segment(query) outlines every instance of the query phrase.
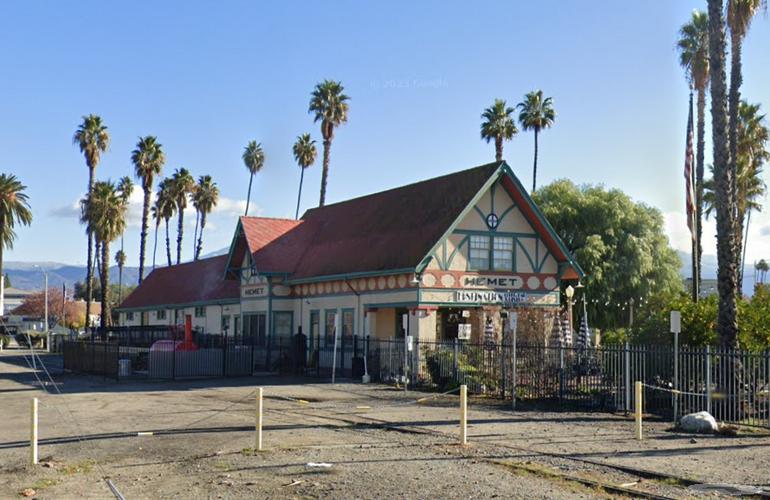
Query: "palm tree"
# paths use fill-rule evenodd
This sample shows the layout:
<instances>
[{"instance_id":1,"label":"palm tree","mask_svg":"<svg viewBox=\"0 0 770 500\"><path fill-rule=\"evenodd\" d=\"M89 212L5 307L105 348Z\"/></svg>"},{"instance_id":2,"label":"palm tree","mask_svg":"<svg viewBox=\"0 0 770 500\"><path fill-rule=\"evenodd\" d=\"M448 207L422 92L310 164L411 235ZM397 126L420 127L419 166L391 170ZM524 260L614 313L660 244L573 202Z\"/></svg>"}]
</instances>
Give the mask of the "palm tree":
<instances>
[{"instance_id":1,"label":"palm tree","mask_svg":"<svg viewBox=\"0 0 770 500\"><path fill-rule=\"evenodd\" d=\"M770 139L770 132L764 123L765 115L760 113L760 104L749 104L745 101L741 101L739 112L737 147L738 160L737 183L738 189L736 203L737 209L736 232L745 240L743 244L743 253L736 256L736 265L739 270L738 277L738 290L742 290L742 276L745 264L745 253L748 236L748 227L752 211L761 211L760 199L766 195L766 186L762 178L762 169L766 161L770 160L770 153L766 147ZM708 180L706 184L706 191L704 195L708 217L716 206L717 198L714 180Z\"/></svg>"},{"instance_id":2,"label":"palm tree","mask_svg":"<svg viewBox=\"0 0 770 500\"><path fill-rule=\"evenodd\" d=\"M157 230L161 220L165 221L165 235L166 247L167 265L171 267L172 263L170 246L169 227L169 221L174 215L176 211L176 205L171 188L172 184L169 178L162 180L158 185L158 189L153 208L153 216L156 222L156 247L157 245ZM153 267L155 262L155 257L153 257Z\"/></svg>"},{"instance_id":3,"label":"palm tree","mask_svg":"<svg viewBox=\"0 0 770 500\"><path fill-rule=\"evenodd\" d=\"M537 166L538 152L538 136L541 130L551 127L555 121L556 115L551 97L544 98L542 90L536 90L526 94L523 101L516 106L520 109L519 120L523 130L530 130L534 131L534 155L533 178L533 193L536 189Z\"/></svg>"},{"instance_id":4,"label":"palm tree","mask_svg":"<svg viewBox=\"0 0 770 500\"><path fill-rule=\"evenodd\" d=\"M73 136L73 144L79 147L80 152L84 155L89 172L87 194L91 193L94 184L95 170L100 160L100 155L108 150L110 138L107 129L98 115L91 114L85 117ZM89 326L90 313L92 298L93 272L93 239L91 231L87 226L88 245L87 250L86 304L85 327Z\"/></svg>"},{"instance_id":5,"label":"palm tree","mask_svg":"<svg viewBox=\"0 0 770 500\"><path fill-rule=\"evenodd\" d=\"M247 203L245 213L246 217L248 214L252 184L254 175L260 171L264 165L265 156L260 143L258 143L254 140L251 140L246 146L242 155L243 162L250 173L250 177L247 196Z\"/></svg>"},{"instance_id":6,"label":"palm tree","mask_svg":"<svg viewBox=\"0 0 770 500\"><path fill-rule=\"evenodd\" d=\"M205 175L200 177L197 185L194 190L192 197L193 204L200 219L200 232L198 236L198 242L194 257L196 261L199 259L202 248L202 237L206 222L207 214L211 212L218 202L219 194L219 190L217 186L213 181L210 175Z\"/></svg>"},{"instance_id":7,"label":"palm tree","mask_svg":"<svg viewBox=\"0 0 770 500\"><path fill-rule=\"evenodd\" d=\"M736 215L734 208L733 172L729 168L729 155L726 71L726 56L725 25L722 0L708 0L709 50L709 67L710 81L714 179L717 217L717 248L719 305L717 323L717 329L722 347L737 347L737 274L735 253L736 245Z\"/></svg>"},{"instance_id":8,"label":"palm tree","mask_svg":"<svg viewBox=\"0 0 770 500\"><path fill-rule=\"evenodd\" d=\"M101 302L102 306L101 315L101 326L106 327L110 325L111 315L109 281L109 264L110 260L109 247L111 242L119 237L125 228L125 219L127 208L127 199L116 189L115 184L110 181L100 181L95 183L92 192L81 202L82 212L82 217L92 229L96 240L100 242L102 251L101 260Z\"/></svg>"},{"instance_id":9,"label":"palm tree","mask_svg":"<svg viewBox=\"0 0 770 500\"><path fill-rule=\"evenodd\" d=\"M334 128L347 122L349 106L348 105L349 97L343 93L344 88L340 82L329 80L325 80L317 84L312 93L308 111L314 114L314 122L321 121L321 132L323 139L323 163L319 206L324 206L327 186L331 143L334 137Z\"/></svg>"},{"instance_id":10,"label":"palm tree","mask_svg":"<svg viewBox=\"0 0 770 500\"><path fill-rule=\"evenodd\" d=\"M0 276L4 276L3 271L3 253L5 248L12 249L16 236L14 228L17 224L27 226L31 225L32 215L28 200L28 195L24 192L26 188L13 174L0 174ZM4 286L0 286L0 317L4 312Z\"/></svg>"},{"instance_id":11,"label":"palm tree","mask_svg":"<svg viewBox=\"0 0 770 500\"><path fill-rule=\"evenodd\" d=\"M737 126L740 104L740 88L742 84L742 42L746 35L753 19L760 9L766 7L766 0L727 0L726 12L727 16L727 26L730 32L731 58L729 99L729 122L730 166L733 172L737 171L737 137L738 133ZM734 179L733 191L737 191L737 186Z\"/></svg>"},{"instance_id":12,"label":"palm tree","mask_svg":"<svg viewBox=\"0 0 770 500\"><path fill-rule=\"evenodd\" d=\"M295 214L295 219L298 218L304 174L305 169L309 167L315 162L317 155L316 141L311 139L310 133L306 133L298 137L293 147L293 155L301 170L301 174L298 195L297 207Z\"/></svg>"},{"instance_id":13,"label":"palm tree","mask_svg":"<svg viewBox=\"0 0 770 500\"><path fill-rule=\"evenodd\" d=\"M130 200L132 194L134 189L134 184L129 176L124 176L120 178L117 184L117 190L128 208ZM120 238L120 251L124 253L124 233L121 233Z\"/></svg>"},{"instance_id":14,"label":"palm tree","mask_svg":"<svg viewBox=\"0 0 770 500\"><path fill-rule=\"evenodd\" d=\"M148 224L153 181L156 175L160 175L162 167L165 162L165 156L162 150L162 146L154 136L147 136L139 139L136 148L132 153L131 160L134 165L136 177L141 180L142 187L144 195L143 203L142 222L140 242L139 283L143 282L144 274L144 263Z\"/></svg>"},{"instance_id":15,"label":"palm tree","mask_svg":"<svg viewBox=\"0 0 770 500\"><path fill-rule=\"evenodd\" d=\"M178 217L177 250L176 263L180 265L181 258L183 235L183 229L184 211L187 206L189 197L195 186L195 180L187 169L181 168L176 170L171 178L171 191L176 204L176 208Z\"/></svg>"},{"instance_id":16,"label":"palm tree","mask_svg":"<svg viewBox=\"0 0 770 500\"><path fill-rule=\"evenodd\" d=\"M766 276L767 272L770 271L770 265L768 265L767 260L762 259L755 264L755 268L758 273L758 277L757 279L758 283L764 283Z\"/></svg>"},{"instance_id":17,"label":"palm tree","mask_svg":"<svg viewBox=\"0 0 770 500\"><path fill-rule=\"evenodd\" d=\"M481 116L484 120L481 125L481 136L488 144L491 140L495 140L496 161L499 162L503 160L503 141L512 139L514 135L519 132L511 115L514 113L515 109L510 107L506 107L506 101L501 99L496 99L493 105L485 109Z\"/></svg>"},{"instance_id":18,"label":"palm tree","mask_svg":"<svg viewBox=\"0 0 770 500\"><path fill-rule=\"evenodd\" d=\"M119 290L118 288L119 293L118 304L122 303L122 283L123 269L125 265L126 259L126 253L121 249L116 252L115 257L115 262L118 267L119 271Z\"/></svg>"},{"instance_id":19,"label":"palm tree","mask_svg":"<svg viewBox=\"0 0 770 500\"><path fill-rule=\"evenodd\" d=\"M705 12L695 10L692 14L690 21L681 27L677 46L680 52L680 64L685 69L688 81L697 94L697 134L695 200L696 208L696 239L693 258L695 272L694 283L701 282L703 197L705 150L705 115L706 93L708 87L709 79L708 16ZM693 297L697 300L697 287L693 288Z\"/></svg>"}]
</instances>

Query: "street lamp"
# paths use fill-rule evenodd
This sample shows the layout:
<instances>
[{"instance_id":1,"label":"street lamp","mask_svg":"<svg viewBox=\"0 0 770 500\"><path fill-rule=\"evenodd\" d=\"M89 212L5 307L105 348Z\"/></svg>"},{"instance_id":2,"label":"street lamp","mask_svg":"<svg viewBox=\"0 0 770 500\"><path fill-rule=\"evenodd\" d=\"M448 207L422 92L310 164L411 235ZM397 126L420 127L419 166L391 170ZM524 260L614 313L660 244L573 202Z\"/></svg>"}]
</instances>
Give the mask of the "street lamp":
<instances>
[{"instance_id":1,"label":"street lamp","mask_svg":"<svg viewBox=\"0 0 770 500\"><path fill-rule=\"evenodd\" d=\"M46 336L46 351L50 353L50 338L49 325L48 302L48 272L38 265L32 266L40 269L44 276L44 325Z\"/></svg>"}]
</instances>

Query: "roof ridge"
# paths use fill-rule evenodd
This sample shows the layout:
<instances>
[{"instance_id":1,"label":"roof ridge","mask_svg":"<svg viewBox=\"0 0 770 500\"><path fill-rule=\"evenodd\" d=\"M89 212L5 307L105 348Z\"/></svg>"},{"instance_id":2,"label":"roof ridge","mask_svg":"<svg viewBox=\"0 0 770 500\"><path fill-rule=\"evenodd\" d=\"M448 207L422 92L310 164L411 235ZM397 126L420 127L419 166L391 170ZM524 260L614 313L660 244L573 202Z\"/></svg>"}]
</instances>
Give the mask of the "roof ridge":
<instances>
[{"instance_id":1,"label":"roof ridge","mask_svg":"<svg viewBox=\"0 0 770 500\"><path fill-rule=\"evenodd\" d=\"M300 223L304 221L301 219L297 219L277 217L252 216L239 216L240 219L253 220L255 219L270 220L284 221Z\"/></svg>"},{"instance_id":2,"label":"roof ridge","mask_svg":"<svg viewBox=\"0 0 770 500\"><path fill-rule=\"evenodd\" d=\"M323 207L316 207L308 209L300 220L305 220L303 216L321 209L343 204L378 195L415 186L421 184L434 181L445 178L466 173L472 170L487 168L493 166L493 165L497 167L506 162L504 160L500 161L491 162L462 170L452 172L438 176L413 182L408 184L403 185L351 198L333 203L324 205Z\"/></svg>"}]
</instances>

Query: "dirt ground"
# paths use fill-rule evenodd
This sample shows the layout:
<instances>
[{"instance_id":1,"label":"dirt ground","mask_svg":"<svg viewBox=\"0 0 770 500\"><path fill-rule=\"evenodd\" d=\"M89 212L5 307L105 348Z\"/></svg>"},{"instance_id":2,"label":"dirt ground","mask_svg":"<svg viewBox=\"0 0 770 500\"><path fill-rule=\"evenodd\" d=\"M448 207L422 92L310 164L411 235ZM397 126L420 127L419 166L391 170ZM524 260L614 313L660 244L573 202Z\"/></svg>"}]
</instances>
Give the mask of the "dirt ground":
<instances>
[{"instance_id":1,"label":"dirt ground","mask_svg":"<svg viewBox=\"0 0 770 500\"><path fill-rule=\"evenodd\" d=\"M506 402L471 398L469 410L469 445L458 445L458 395L439 395L401 390L378 384L340 383L333 385L304 380L252 378L166 382L116 382L94 377L61 374L61 358L54 356L42 357L63 395L56 395L53 384L41 385L35 375L45 382L45 373L32 371L19 351L0 354L0 498L21 498L22 491L36 498L114 498L103 478L109 478L125 498L605 498L623 495L624 490L660 497L679 498L696 495L686 487L693 482L727 483L770 487L770 434L746 429L738 437L694 436L669 432L670 422L645 422L645 440L633 440L633 421L621 415L523 410L512 412ZM30 399L40 399L40 466L29 465L29 427ZM255 388L264 387L264 451L255 451ZM621 466L679 477L685 481L615 468Z\"/></svg>"}]
</instances>

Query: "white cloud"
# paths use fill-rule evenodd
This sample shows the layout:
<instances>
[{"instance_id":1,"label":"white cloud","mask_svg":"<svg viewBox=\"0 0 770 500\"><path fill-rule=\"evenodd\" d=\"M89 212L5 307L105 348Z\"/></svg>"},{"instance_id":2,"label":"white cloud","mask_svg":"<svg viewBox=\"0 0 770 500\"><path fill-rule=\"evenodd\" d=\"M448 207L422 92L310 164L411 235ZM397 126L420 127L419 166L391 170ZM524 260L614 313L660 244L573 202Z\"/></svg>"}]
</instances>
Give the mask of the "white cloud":
<instances>
[{"instance_id":1,"label":"white cloud","mask_svg":"<svg viewBox=\"0 0 770 500\"><path fill-rule=\"evenodd\" d=\"M80 214L80 205L79 200L72 203L55 208L50 210L50 215L54 217L65 218L74 218L79 220Z\"/></svg>"}]
</instances>

